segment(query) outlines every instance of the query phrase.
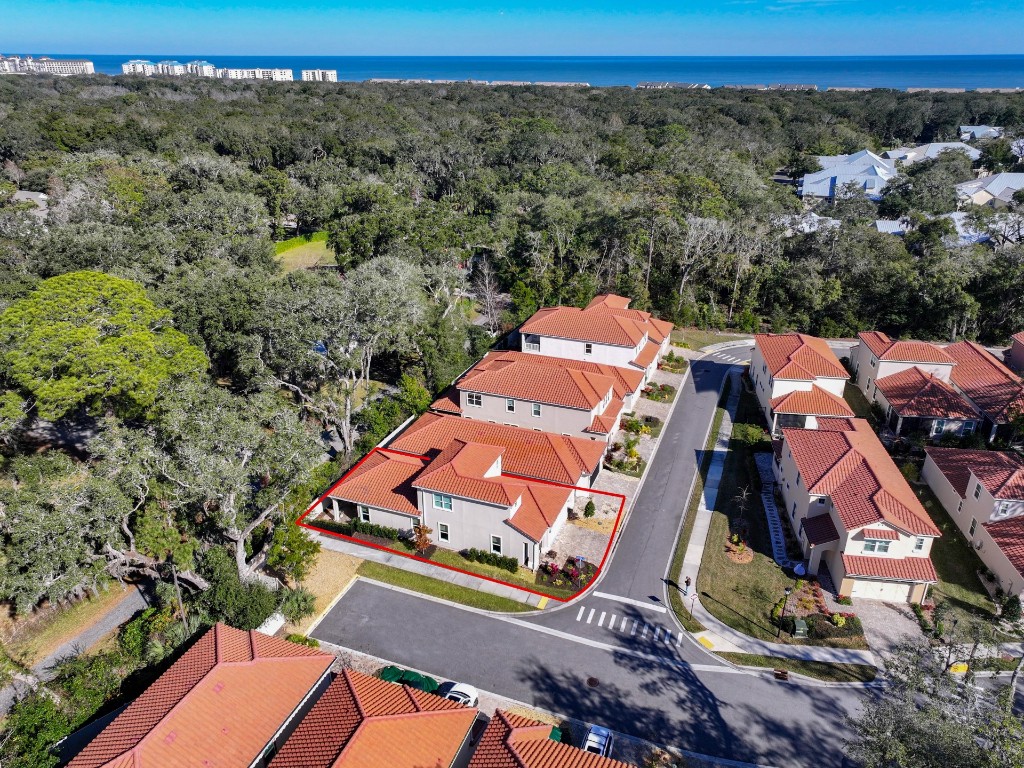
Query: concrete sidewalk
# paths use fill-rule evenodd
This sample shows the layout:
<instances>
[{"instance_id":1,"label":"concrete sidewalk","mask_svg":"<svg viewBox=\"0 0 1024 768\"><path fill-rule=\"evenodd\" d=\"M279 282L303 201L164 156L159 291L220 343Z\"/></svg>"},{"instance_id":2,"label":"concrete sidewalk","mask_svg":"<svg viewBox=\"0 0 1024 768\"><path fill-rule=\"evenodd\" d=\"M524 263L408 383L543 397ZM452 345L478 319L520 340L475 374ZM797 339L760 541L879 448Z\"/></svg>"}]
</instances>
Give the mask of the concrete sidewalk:
<instances>
[{"instance_id":1,"label":"concrete sidewalk","mask_svg":"<svg viewBox=\"0 0 1024 768\"><path fill-rule=\"evenodd\" d=\"M729 374L730 394L726 404L726 412L716 438L711 460L680 575L680 583L689 576L691 593L682 600L692 614L707 630L693 636L710 651L736 652L822 662L876 665L875 656L869 651L806 645L774 643L758 640L728 626L709 613L702 604L696 590L698 576L727 455L733 422L739 403L742 385L740 369L736 368Z\"/></svg>"},{"instance_id":2,"label":"concrete sidewalk","mask_svg":"<svg viewBox=\"0 0 1024 768\"><path fill-rule=\"evenodd\" d=\"M553 599L526 591L507 584L499 583L430 563L356 543L343 539L310 531L310 535L314 537L324 548L397 568L431 578L502 597L538 608L546 607Z\"/></svg>"}]
</instances>

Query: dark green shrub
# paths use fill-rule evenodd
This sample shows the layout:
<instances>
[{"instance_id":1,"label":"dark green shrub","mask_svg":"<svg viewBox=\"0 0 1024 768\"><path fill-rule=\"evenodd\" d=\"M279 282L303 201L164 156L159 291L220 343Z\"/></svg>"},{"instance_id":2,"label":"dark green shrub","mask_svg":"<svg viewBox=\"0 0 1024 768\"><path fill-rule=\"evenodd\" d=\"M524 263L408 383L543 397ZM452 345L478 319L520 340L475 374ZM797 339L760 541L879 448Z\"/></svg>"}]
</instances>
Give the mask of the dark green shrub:
<instances>
[{"instance_id":1,"label":"dark green shrub","mask_svg":"<svg viewBox=\"0 0 1024 768\"><path fill-rule=\"evenodd\" d=\"M587 501L584 510L584 517L589 518L593 517L596 513L596 506L593 500L591 499Z\"/></svg>"},{"instance_id":2,"label":"dark green shrub","mask_svg":"<svg viewBox=\"0 0 1024 768\"><path fill-rule=\"evenodd\" d=\"M315 610L315 596L307 589L303 587L298 587L294 589L279 589L280 598L278 609L288 622L295 623L313 614Z\"/></svg>"},{"instance_id":3,"label":"dark green shrub","mask_svg":"<svg viewBox=\"0 0 1024 768\"><path fill-rule=\"evenodd\" d=\"M474 548L469 548L461 552L462 556L468 560L501 568L512 573L517 573L519 565L518 560L513 557L508 557L485 551Z\"/></svg>"},{"instance_id":4,"label":"dark green shrub","mask_svg":"<svg viewBox=\"0 0 1024 768\"><path fill-rule=\"evenodd\" d=\"M1021 619L1022 611L1020 598L1016 595L1012 595L1005 600L1002 607L1002 618L1010 622L1016 622Z\"/></svg>"},{"instance_id":5,"label":"dark green shrub","mask_svg":"<svg viewBox=\"0 0 1024 768\"><path fill-rule=\"evenodd\" d=\"M320 644L318 640L296 633L293 633L286 635L285 639L290 642L307 646L313 648L319 648Z\"/></svg>"}]
</instances>

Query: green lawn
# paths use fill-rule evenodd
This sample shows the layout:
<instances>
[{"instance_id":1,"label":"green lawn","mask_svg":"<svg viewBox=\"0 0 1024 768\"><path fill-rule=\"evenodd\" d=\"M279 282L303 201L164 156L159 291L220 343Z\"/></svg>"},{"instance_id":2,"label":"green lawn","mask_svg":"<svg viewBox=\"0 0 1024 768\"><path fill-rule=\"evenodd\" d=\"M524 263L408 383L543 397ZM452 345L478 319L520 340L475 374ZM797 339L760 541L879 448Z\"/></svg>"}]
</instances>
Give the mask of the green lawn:
<instances>
[{"instance_id":1,"label":"green lawn","mask_svg":"<svg viewBox=\"0 0 1024 768\"><path fill-rule=\"evenodd\" d=\"M847 381L844 392L844 398L857 417L867 419L870 417L871 408L867 399L859 388L854 384Z\"/></svg>"},{"instance_id":2,"label":"green lawn","mask_svg":"<svg viewBox=\"0 0 1024 768\"><path fill-rule=\"evenodd\" d=\"M976 573L984 568L983 563L928 487L915 485L915 491L933 521L942 532L942 536L933 541L930 554L940 581L931 587L930 592L937 606L945 603L955 619L990 618L995 615L995 607Z\"/></svg>"},{"instance_id":3,"label":"green lawn","mask_svg":"<svg viewBox=\"0 0 1024 768\"><path fill-rule=\"evenodd\" d=\"M461 604L486 610L500 612L522 612L535 610L530 606L520 602L431 578L393 567L370 561L365 561L359 566L358 574L365 577Z\"/></svg>"},{"instance_id":4,"label":"green lawn","mask_svg":"<svg viewBox=\"0 0 1024 768\"><path fill-rule=\"evenodd\" d=\"M288 272L300 269L306 269L318 266L332 265L336 264L334 253L327 245L327 232L318 232L308 236L298 236L275 244L275 253L284 270Z\"/></svg>"},{"instance_id":5,"label":"green lawn","mask_svg":"<svg viewBox=\"0 0 1024 768\"><path fill-rule=\"evenodd\" d=\"M560 589L536 583L535 574L528 569L521 567L517 573L513 574L502 568L465 559L462 555L457 552L438 547L431 558L432 562L457 568L475 573L513 585L523 587L559 598L567 598L574 594L577 590L571 587Z\"/></svg>"},{"instance_id":6,"label":"green lawn","mask_svg":"<svg viewBox=\"0 0 1024 768\"><path fill-rule=\"evenodd\" d=\"M784 658L741 653L722 652L716 654L737 665L782 669L829 682L871 682L876 678L877 668L869 665L814 662Z\"/></svg>"},{"instance_id":7,"label":"green lawn","mask_svg":"<svg viewBox=\"0 0 1024 768\"><path fill-rule=\"evenodd\" d=\"M673 344L686 347L694 350L713 344L752 338L752 334L733 333L710 330L703 330L695 328L678 328L672 331L671 338Z\"/></svg>"}]
</instances>

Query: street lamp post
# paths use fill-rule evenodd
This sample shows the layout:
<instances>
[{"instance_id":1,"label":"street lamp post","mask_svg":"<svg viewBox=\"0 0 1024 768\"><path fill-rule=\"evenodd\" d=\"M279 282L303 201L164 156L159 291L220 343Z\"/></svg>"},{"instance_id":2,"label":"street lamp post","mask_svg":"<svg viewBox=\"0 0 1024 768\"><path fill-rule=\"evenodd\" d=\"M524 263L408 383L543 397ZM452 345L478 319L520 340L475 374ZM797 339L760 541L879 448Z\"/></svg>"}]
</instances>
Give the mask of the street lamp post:
<instances>
[{"instance_id":1,"label":"street lamp post","mask_svg":"<svg viewBox=\"0 0 1024 768\"><path fill-rule=\"evenodd\" d=\"M782 609L780 616L777 637L781 637L782 626L786 611L788 599L792 592L792 587L787 586L784 591L784 599Z\"/></svg>"}]
</instances>

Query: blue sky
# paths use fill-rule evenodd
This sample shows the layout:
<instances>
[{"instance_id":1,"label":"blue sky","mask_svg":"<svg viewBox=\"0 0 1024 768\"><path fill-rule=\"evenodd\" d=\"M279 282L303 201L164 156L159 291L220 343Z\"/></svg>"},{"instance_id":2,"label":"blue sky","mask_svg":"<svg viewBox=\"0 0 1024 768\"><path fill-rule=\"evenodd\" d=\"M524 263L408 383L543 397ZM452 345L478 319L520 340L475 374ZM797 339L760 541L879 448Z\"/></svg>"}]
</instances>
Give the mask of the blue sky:
<instances>
[{"instance_id":1,"label":"blue sky","mask_svg":"<svg viewBox=\"0 0 1024 768\"><path fill-rule=\"evenodd\" d=\"M265 0L0 0L0 52L105 54L179 52L202 54L328 55L746 55L1024 54L1024 2L1020 0L894 0L611 0L347 0L315 3Z\"/></svg>"}]
</instances>

